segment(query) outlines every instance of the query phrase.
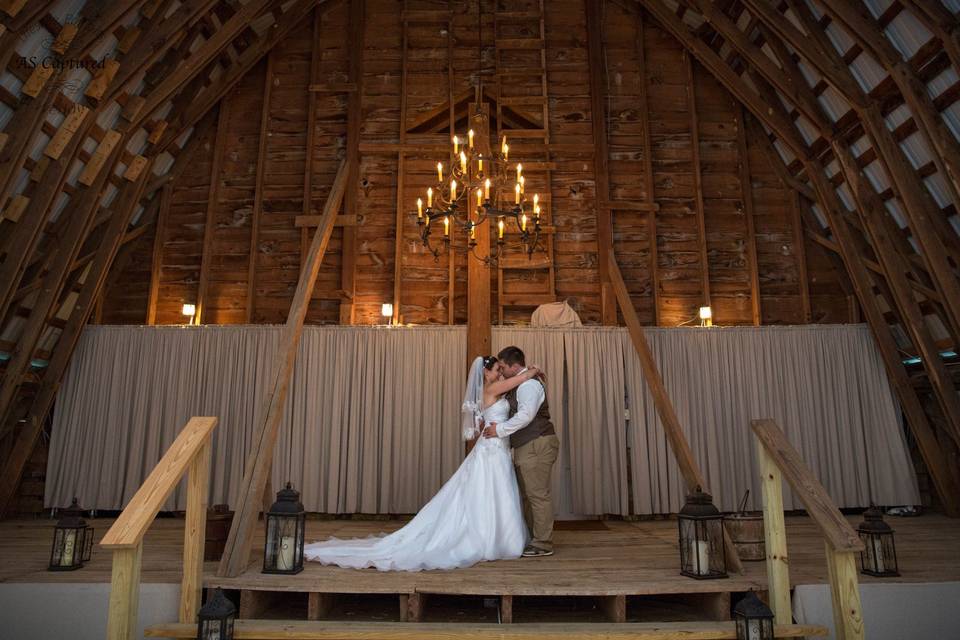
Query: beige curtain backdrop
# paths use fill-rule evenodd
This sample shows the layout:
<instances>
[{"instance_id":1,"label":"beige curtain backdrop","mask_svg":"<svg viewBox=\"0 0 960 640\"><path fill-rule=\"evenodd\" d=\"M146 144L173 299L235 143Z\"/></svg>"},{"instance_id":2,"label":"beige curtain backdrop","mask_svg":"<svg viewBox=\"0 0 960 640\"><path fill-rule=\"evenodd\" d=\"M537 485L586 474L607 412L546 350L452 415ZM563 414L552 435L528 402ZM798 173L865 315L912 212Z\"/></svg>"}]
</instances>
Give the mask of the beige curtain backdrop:
<instances>
[{"instance_id":1,"label":"beige curtain backdrop","mask_svg":"<svg viewBox=\"0 0 960 640\"><path fill-rule=\"evenodd\" d=\"M755 443L748 421L765 416L774 419L840 507L920 503L916 479L908 452L899 411L872 337L866 325L812 325L808 326L649 329L645 332L686 436L721 510L733 510L745 490L751 489L750 508L760 509L761 499L755 459ZM622 331L630 418L628 436L631 452L634 509L638 513L676 512L683 503L685 485L670 451L629 336ZM802 508L785 485L784 498L787 508Z\"/></svg>"},{"instance_id":2,"label":"beige curtain backdrop","mask_svg":"<svg viewBox=\"0 0 960 640\"><path fill-rule=\"evenodd\" d=\"M272 477L274 488L289 480L300 490L307 510L324 512L412 513L428 500L457 467L464 453L458 422L464 382L465 333L462 327L416 328L305 327L276 448ZM74 494L89 508L118 509L126 504L191 415L215 415L221 419L214 433L211 501L234 504L240 489L244 463L250 450L256 416L281 328L272 326L135 327L90 326L85 331L59 393L54 415L45 502L47 506L66 505ZM169 509L185 509L185 494L182 485L165 506Z\"/></svg>"},{"instance_id":3,"label":"beige curtain backdrop","mask_svg":"<svg viewBox=\"0 0 960 640\"><path fill-rule=\"evenodd\" d=\"M841 506L917 503L919 499L895 403L868 330L862 326L811 326L777 328L649 329L647 335L693 449L722 508L731 509L748 486L757 495L753 446L748 424L752 417L774 417ZM334 513L412 513L425 503L454 471L463 457L459 415L466 369L464 327L305 327L275 455L272 479L276 488L289 479L301 490L307 510ZM125 505L191 415L217 415L221 421L215 432L211 501L234 504L251 444L254 420L281 328L269 326L140 327L90 326L85 331L59 393L53 419L45 503L49 507L67 504L75 494L87 508L118 509ZM547 395L562 446L554 478L555 508L560 517L603 513L626 514L630 498L637 514L676 512L682 503L682 484L625 329L586 327L557 329L493 328L493 351L514 343L548 373ZM164 505L168 510L185 508L183 487Z\"/></svg>"}]
</instances>

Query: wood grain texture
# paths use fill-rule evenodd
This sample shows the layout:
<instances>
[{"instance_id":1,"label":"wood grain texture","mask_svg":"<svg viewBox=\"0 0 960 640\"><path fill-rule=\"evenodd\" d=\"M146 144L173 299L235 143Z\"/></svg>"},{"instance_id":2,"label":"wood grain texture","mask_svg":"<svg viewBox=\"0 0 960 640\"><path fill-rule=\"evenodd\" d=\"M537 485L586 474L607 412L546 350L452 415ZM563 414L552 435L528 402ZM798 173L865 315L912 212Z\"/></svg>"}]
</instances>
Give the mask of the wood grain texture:
<instances>
[{"instance_id":1,"label":"wood grain texture","mask_svg":"<svg viewBox=\"0 0 960 640\"><path fill-rule=\"evenodd\" d=\"M782 474L773 459L768 455L764 446L757 442L757 457L761 483L763 506L764 537L769 598L769 604L775 616L775 622L785 625L793 621L790 590L789 560L782 494Z\"/></svg>"},{"instance_id":2,"label":"wood grain texture","mask_svg":"<svg viewBox=\"0 0 960 640\"><path fill-rule=\"evenodd\" d=\"M117 548L113 550L113 564L107 623L107 640L135 640L136 636L139 598L142 545L139 541L130 548ZM195 623L192 627L196 629Z\"/></svg>"},{"instance_id":3,"label":"wood grain texture","mask_svg":"<svg viewBox=\"0 0 960 640\"><path fill-rule=\"evenodd\" d=\"M295 295L283 330L266 389L267 400L257 418L253 446L246 463L242 488L220 567L221 575L237 575L246 568L252 546L252 535L261 506L278 431L310 296L334 227L334 221L343 198L346 180L346 162L341 162L334 185L323 209L324 223L316 229L305 264L301 270Z\"/></svg>"},{"instance_id":4,"label":"wood grain texture","mask_svg":"<svg viewBox=\"0 0 960 640\"><path fill-rule=\"evenodd\" d=\"M734 622L679 622L608 624L600 623L536 623L514 624L507 627L495 624L428 623L379 623L267 621L237 620L235 627L235 637L239 640L503 640L536 640L554 638L613 640L736 640ZM145 637L191 638L196 635L196 625L166 624L150 626L145 633ZM775 638L823 637L827 635L827 629L814 625L788 625L775 628Z\"/></svg>"},{"instance_id":5,"label":"wood grain texture","mask_svg":"<svg viewBox=\"0 0 960 640\"><path fill-rule=\"evenodd\" d=\"M183 623L194 623L201 604L206 526L212 450L211 438L207 437L196 453L188 468L187 495L187 506L184 527L183 562L179 609L179 621Z\"/></svg>"},{"instance_id":6,"label":"wood grain texture","mask_svg":"<svg viewBox=\"0 0 960 640\"><path fill-rule=\"evenodd\" d=\"M211 432L218 422L216 417L193 417L184 427L164 455L124 509L100 543L104 548L111 549L133 548L139 545L146 531L163 504L209 439Z\"/></svg>"},{"instance_id":7,"label":"wood grain texture","mask_svg":"<svg viewBox=\"0 0 960 640\"><path fill-rule=\"evenodd\" d=\"M810 515L822 529L824 536L834 549L840 552L859 552L864 548L860 537L844 518L821 483L815 478L796 450L789 442L772 419L752 420L751 426L766 454L781 472L784 478L804 505Z\"/></svg>"},{"instance_id":8,"label":"wood grain texture","mask_svg":"<svg viewBox=\"0 0 960 640\"><path fill-rule=\"evenodd\" d=\"M827 540L825 547L831 589L836 635L837 640L859 640L866 637L863 615L860 598L856 553L837 551Z\"/></svg>"}]
</instances>

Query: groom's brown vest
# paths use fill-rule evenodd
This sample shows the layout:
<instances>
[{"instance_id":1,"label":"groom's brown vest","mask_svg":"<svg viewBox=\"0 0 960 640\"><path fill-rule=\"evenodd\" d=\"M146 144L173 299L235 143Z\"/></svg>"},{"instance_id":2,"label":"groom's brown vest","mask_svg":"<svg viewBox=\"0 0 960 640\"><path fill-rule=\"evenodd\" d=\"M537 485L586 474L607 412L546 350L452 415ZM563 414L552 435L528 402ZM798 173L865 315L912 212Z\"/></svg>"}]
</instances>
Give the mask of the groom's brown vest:
<instances>
[{"instance_id":1,"label":"groom's brown vest","mask_svg":"<svg viewBox=\"0 0 960 640\"><path fill-rule=\"evenodd\" d=\"M555 434L554 426L551 421L547 399L544 395L544 400L532 421L525 427L511 434L510 439L511 447L519 447L543 435ZM517 391L519 387L509 391L506 395L510 409L510 416L515 415L518 409ZM543 384L537 381L538 384Z\"/></svg>"}]
</instances>

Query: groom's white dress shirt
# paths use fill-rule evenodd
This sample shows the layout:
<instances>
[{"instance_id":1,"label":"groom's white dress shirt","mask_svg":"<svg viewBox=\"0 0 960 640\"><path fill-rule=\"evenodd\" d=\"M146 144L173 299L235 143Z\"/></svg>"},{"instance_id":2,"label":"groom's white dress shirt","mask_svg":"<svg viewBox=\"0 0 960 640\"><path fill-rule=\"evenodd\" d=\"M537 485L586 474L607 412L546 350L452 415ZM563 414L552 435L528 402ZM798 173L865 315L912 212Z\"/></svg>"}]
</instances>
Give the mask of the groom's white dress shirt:
<instances>
[{"instance_id":1,"label":"groom's white dress shirt","mask_svg":"<svg viewBox=\"0 0 960 640\"><path fill-rule=\"evenodd\" d=\"M533 420L545 399L545 393L543 385L537 379L531 379L522 383L517 389L517 402L518 406L516 414L506 421L497 425L496 429L498 437L505 438L526 426ZM517 375L528 370L524 367Z\"/></svg>"}]
</instances>

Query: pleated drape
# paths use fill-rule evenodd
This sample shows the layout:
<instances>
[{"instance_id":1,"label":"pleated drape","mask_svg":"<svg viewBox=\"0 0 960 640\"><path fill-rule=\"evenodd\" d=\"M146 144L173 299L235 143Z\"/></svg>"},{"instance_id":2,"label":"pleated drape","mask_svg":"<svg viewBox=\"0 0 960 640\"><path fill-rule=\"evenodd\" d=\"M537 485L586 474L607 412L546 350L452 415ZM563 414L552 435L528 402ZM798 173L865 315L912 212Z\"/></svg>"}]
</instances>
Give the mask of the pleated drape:
<instances>
[{"instance_id":1,"label":"pleated drape","mask_svg":"<svg viewBox=\"0 0 960 640\"><path fill-rule=\"evenodd\" d=\"M760 503L750 419L774 417L840 506L918 503L919 497L898 411L870 333L863 325L694 329L647 329L646 334L691 447L721 508L732 509L746 488L752 490L751 507ZM465 374L465 327L305 327L276 448L272 477L275 488L290 480L300 489L307 510L334 513L412 513L425 503L454 471L464 455L458 421ZM46 506L66 505L75 494L89 508L122 509L192 415L215 415L221 419L214 436L211 501L234 505L281 328L270 326L136 327L90 326L85 330L61 387L54 412L45 497ZM683 502L684 487L627 332L621 328L595 327L556 329L494 327L493 352L514 343L526 352L528 363L541 365L547 373L547 396L562 447L553 479L557 515L676 513ZM183 510L186 496L180 487L164 507ZM786 490L787 507L799 507Z\"/></svg>"}]
</instances>

